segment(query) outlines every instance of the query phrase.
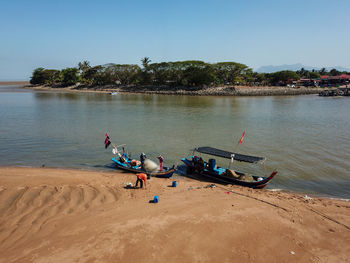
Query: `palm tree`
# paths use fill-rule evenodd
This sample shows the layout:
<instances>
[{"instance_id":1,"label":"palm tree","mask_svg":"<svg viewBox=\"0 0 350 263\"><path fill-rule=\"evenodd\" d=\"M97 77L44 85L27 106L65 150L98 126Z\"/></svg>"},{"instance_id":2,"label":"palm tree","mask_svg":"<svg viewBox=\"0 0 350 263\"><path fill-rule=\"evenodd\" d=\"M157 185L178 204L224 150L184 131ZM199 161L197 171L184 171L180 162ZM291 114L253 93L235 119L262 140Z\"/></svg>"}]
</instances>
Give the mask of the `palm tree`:
<instances>
[{"instance_id":1,"label":"palm tree","mask_svg":"<svg viewBox=\"0 0 350 263\"><path fill-rule=\"evenodd\" d=\"M318 72L322 75L325 75L326 74L326 70L327 69L323 68Z\"/></svg>"},{"instance_id":2,"label":"palm tree","mask_svg":"<svg viewBox=\"0 0 350 263\"><path fill-rule=\"evenodd\" d=\"M84 74L87 70L91 68L90 63L91 62L85 61L81 62L79 62L78 65L78 69Z\"/></svg>"},{"instance_id":3,"label":"palm tree","mask_svg":"<svg viewBox=\"0 0 350 263\"><path fill-rule=\"evenodd\" d=\"M151 62L150 58L148 57L143 57L145 58L141 59L142 64L145 70L146 69L147 71L150 62Z\"/></svg>"}]
</instances>

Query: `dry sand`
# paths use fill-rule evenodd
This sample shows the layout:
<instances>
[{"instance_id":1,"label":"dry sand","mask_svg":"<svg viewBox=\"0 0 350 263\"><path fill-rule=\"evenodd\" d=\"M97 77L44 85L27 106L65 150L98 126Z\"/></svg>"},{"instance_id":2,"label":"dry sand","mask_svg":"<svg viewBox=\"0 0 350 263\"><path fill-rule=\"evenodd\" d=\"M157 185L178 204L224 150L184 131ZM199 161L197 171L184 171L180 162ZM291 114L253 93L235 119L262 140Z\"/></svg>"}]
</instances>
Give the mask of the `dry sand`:
<instances>
[{"instance_id":1,"label":"dry sand","mask_svg":"<svg viewBox=\"0 0 350 263\"><path fill-rule=\"evenodd\" d=\"M124 189L124 182L135 182L135 175L126 173L72 170L44 168L22 168L0 167L0 262L209 262L350 262L350 203L346 201L316 198L309 199L297 194L250 189L234 186L207 188L208 183L178 177L178 188L169 187L173 179L151 179L146 189ZM148 203L157 194L161 200L158 204Z\"/></svg>"}]
</instances>

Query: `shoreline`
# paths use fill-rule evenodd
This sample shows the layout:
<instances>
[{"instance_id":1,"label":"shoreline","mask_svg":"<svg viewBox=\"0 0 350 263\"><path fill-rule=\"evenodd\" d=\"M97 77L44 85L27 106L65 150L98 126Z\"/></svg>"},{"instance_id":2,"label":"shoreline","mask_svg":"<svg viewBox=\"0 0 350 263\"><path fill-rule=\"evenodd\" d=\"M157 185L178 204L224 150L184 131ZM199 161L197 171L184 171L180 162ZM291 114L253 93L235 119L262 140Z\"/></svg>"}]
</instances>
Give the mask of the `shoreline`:
<instances>
[{"instance_id":1,"label":"shoreline","mask_svg":"<svg viewBox=\"0 0 350 263\"><path fill-rule=\"evenodd\" d=\"M7 169L11 168L28 169L51 169L55 170L72 171L93 172L110 173L114 173L131 174L116 168L108 170L108 169L91 168L85 167L80 168L76 167L41 166L21 165L0 165L0 170L4 168ZM317 193L313 193L302 191L293 190L280 188L270 188L266 187L263 191L277 192L295 195L306 196L313 198L319 198L324 199L337 200L346 202L350 202L350 198L339 197L335 196ZM186 175L179 174L175 172L173 178L187 179L202 182L194 177L184 176Z\"/></svg>"},{"instance_id":2,"label":"shoreline","mask_svg":"<svg viewBox=\"0 0 350 263\"><path fill-rule=\"evenodd\" d=\"M313 88L299 87L301 88L263 86L259 87L240 86L232 87L208 87L204 88L186 87L175 87L177 88L169 87L148 86L132 87L121 87L113 86L89 87L76 85L62 88L57 88L44 85L39 86L30 85L23 87L26 89L30 89L38 91L46 91L79 92L85 92L108 93L115 92L119 93L142 94L172 95L201 96L279 96L302 95L307 95L318 94L326 89L322 88Z\"/></svg>"},{"instance_id":3,"label":"shoreline","mask_svg":"<svg viewBox=\"0 0 350 263\"><path fill-rule=\"evenodd\" d=\"M31 84L28 82L30 81L0 81L0 85L26 85L26 86Z\"/></svg>"},{"instance_id":4,"label":"shoreline","mask_svg":"<svg viewBox=\"0 0 350 263\"><path fill-rule=\"evenodd\" d=\"M3 228L0 232L0 262L90 262L94 261L109 262L139 262L211 262L215 261L260 262L315 262L346 262L350 254L350 250L346 245L350 240L349 232L350 228L349 202L320 198L306 198L298 194L257 190L232 185L210 187L210 183L197 181L187 178L177 178L178 184L177 188L169 187L173 179L151 178L146 189L125 189L124 185L128 182L135 183L135 174L99 171L88 171L69 169L0 167L0 224ZM160 196L158 205L148 203L156 195Z\"/></svg>"}]
</instances>

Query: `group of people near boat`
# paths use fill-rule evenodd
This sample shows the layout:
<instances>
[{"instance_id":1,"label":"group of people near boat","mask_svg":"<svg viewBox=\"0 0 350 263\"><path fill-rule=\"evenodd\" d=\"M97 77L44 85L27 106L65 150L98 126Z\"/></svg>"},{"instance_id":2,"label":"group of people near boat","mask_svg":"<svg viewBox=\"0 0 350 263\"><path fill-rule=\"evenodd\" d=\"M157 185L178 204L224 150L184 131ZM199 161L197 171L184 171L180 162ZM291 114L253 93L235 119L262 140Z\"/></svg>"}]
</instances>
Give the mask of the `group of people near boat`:
<instances>
[{"instance_id":1,"label":"group of people near boat","mask_svg":"<svg viewBox=\"0 0 350 263\"><path fill-rule=\"evenodd\" d=\"M159 167L160 169L158 170L163 171L163 169L164 157L161 155L160 154L157 158L159 161ZM145 154L146 153L141 153L140 158L141 165L143 168L144 164L144 163L147 157Z\"/></svg>"},{"instance_id":2,"label":"group of people near boat","mask_svg":"<svg viewBox=\"0 0 350 263\"><path fill-rule=\"evenodd\" d=\"M137 179L135 184L135 188L137 188L139 183L140 183L140 188L143 188L143 184L144 184L146 189L147 179L147 174L145 173L138 173L137 175L136 173ZM160 155L156 158L159 160L160 171L163 171L164 156ZM140 158L141 165L143 168L144 164L144 163L147 157L145 154L146 153L141 153Z\"/></svg>"},{"instance_id":3,"label":"group of people near boat","mask_svg":"<svg viewBox=\"0 0 350 263\"><path fill-rule=\"evenodd\" d=\"M236 171L229 168L219 167L216 164L216 159L210 158L207 163L199 156L195 156L193 152L192 156L180 159L185 163L188 174L195 173L210 179L224 183L235 184L260 189L265 187L273 178L278 172L274 171L267 177L258 176ZM144 152L140 154L140 160L130 159L127 154L124 147L122 147L122 155L117 148L124 145L116 146L110 142L110 137L106 133L105 148L112 144L114 154L119 156L119 160L116 158L111 159L117 164L118 167L127 171L136 173L137 179L135 185L136 189L140 183L141 189L145 184L145 188L150 175L163 178L170 178L176 170L176 166L171 167L163 167L164 157L160 155L157 158L159 162L159 166L154 162L147 158ZM194 149L194 151L201 153L228 159L230 159L232 163L234 160L249 163L262 163L266 159L263 157L253 156L235 153L211 147L204 146L206 147L199 147ZM242 143L245 132L244 132L239 142Z\"/></svg>"}]
</instances>

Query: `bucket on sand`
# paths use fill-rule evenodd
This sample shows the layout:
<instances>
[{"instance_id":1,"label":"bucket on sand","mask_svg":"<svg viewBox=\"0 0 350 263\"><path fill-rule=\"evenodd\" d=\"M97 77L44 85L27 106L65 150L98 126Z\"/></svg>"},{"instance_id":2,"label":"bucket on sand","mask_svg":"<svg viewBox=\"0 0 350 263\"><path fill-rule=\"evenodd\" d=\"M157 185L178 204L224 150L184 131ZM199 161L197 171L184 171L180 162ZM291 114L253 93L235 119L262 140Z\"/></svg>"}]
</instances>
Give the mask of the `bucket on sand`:
<instances>
[{"instance_id":1,"label":"bucket on sand","mask_svg":"<svg viewBox=\"0 0 350 263\"><path fill-rule=\"evenodd\" d=\"M177 181L173 181L172 183L172 187L177 187Z\"/></svg>"},{"instance_id":2,"label":"bucket on sand","mask_svg":"<svg viewBox=\"0 0 350 263\"><path fill-rule=\"evenodd\" d=\"M159 196L155 195L157 196L154 196L153 203L158 203L159 201Z\"/></svg>"}]
</instances>

